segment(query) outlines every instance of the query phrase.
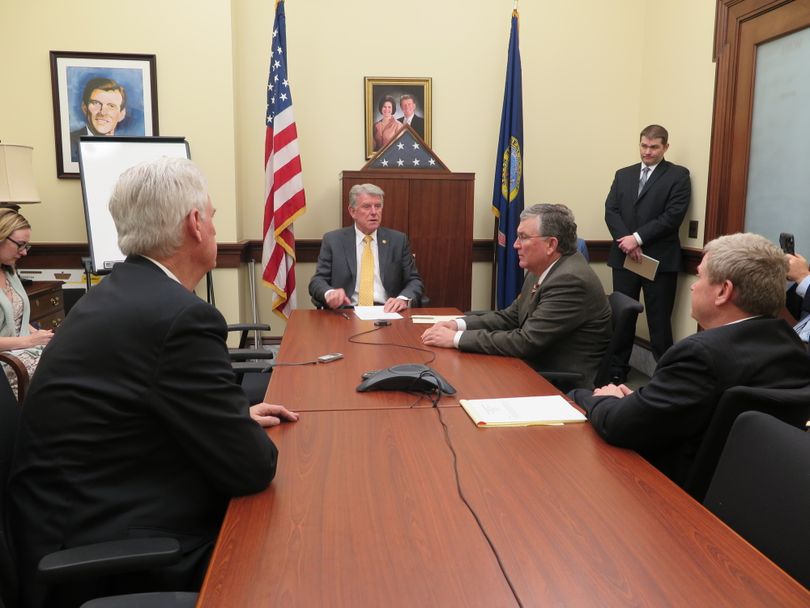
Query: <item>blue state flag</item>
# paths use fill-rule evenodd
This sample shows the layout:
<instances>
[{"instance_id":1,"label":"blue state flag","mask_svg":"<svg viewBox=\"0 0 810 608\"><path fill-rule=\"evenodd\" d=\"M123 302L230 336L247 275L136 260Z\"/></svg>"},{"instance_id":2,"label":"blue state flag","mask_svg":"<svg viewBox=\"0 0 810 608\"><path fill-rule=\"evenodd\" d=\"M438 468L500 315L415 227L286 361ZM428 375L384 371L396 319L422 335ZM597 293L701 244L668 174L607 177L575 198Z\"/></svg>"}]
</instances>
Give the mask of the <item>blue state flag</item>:
<instances>
[{"instance_id":1,"label":"blue state flag","mask_svg":"<svg viewBox=\"0 0 810 608\"><path fill-rule=\"evenodd\" d=\"M498 148L496 160L492 210L497 219L496 272L496 296L497 308L501 309L511 304L520 292L524 277L523 270L519 267L517 253L513 247L520 215L524 207L522 82L519 46L519 16L516 9L512 13L505 88Z\"/></svg>"}]
</instances>

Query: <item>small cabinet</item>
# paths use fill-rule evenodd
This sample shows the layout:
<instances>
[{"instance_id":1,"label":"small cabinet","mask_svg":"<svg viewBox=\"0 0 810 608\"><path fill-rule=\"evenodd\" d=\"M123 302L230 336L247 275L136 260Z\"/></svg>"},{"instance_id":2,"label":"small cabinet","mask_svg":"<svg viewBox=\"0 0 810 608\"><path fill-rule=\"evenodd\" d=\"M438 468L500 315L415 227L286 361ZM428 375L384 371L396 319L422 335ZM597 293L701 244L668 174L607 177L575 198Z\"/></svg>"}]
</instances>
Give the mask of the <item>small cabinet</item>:
<instances>
[{"instance_id":1,"label":"small cabinet","mask_svg":"<svg viewBox=\"0 0 810 608\"><path fill-rule=\"evenodd\" d=\"M30 303L30 323L35 326L39 325L40 329L54 329L60 325L64 319L64 301L61 281L36 281L25 287Z\"/></svg>"}]
</instances>

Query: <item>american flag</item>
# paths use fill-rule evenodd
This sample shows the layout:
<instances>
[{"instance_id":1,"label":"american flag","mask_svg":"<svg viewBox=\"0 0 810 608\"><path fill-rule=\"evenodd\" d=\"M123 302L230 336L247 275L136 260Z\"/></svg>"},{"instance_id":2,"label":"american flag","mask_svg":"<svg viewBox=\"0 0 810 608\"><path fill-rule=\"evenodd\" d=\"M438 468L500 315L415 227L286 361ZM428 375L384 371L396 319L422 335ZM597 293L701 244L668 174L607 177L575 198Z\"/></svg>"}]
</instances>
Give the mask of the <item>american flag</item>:
<instances>
[{"instance_id":1,"label":"american flag","mask_svg":"<svg viewBox=\"0 0 810 608\"><path fill-rule=\"evenodd\" d=\"M286 319L296 305L294 265L295 261L294 220L305 212L305 197L296 128L293 112L291 93L287 76L284 0L278 0L276 7L267 90L265 156L265 209L263 231L263 250L262 255L263 279L274 291L272 310Z\"/></svg>"}]
</instances>

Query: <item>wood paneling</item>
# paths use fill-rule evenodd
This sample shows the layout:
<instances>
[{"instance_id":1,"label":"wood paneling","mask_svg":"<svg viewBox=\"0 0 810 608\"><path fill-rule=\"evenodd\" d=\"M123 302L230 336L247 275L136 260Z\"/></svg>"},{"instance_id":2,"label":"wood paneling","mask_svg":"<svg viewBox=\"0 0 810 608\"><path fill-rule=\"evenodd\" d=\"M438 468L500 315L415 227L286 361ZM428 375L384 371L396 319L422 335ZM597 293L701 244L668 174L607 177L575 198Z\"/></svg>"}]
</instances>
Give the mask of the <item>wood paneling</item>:
<instances>
[{"instance_id":1,"label":"wood paneling","mask_svg":"<svg viewBox=\"0 0 810 608\"><path fill-rule=\"evenodd\" d=\"M751 137L751 128L754 105L754 89L757 45L810 26L810 4L805 0L718 0L715 37L715 58L717 65L714 112L708 184L705 236L706 242L718 236L740 231L744 229Z\"/></svg>"},{"instance_id":2,"label":"wood paneling","mask_svg":"<svg viewBox=\"0 0 810 608\"><path fill-rule=\"evenodd\" d=\"M425 286L425 295L429 297L431 306L449 306L468 311L471 304L473 197L474 174L426 171L369 170L365 171L344 171L342 175L342 192L343 226L351 225L352 221L347 208L349 191L352 186L363 183L373 183L383 189L386 197L382 225L408 234L419 271Z\"/></svg>"}]
</instances>

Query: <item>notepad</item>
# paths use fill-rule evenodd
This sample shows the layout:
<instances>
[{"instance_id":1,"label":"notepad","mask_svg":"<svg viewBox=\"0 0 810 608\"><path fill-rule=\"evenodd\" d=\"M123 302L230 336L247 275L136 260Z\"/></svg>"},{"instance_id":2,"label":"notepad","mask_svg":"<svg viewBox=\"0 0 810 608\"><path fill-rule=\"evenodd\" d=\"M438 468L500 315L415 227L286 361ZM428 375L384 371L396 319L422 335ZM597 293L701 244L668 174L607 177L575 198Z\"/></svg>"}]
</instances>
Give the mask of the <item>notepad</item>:
<instances>
[{"instance_id":1,"label":"notepad","mask_svg":"<svg viewBox=\"0 0 810 608\"><path fill-rule=\"evenodd\" d=\"M640 262L636 262L628 255L625 257L624 268L633 272L649 280L654 280L656 275L659 264L659 260L646 255L642 254Z\"/></svg>"},{"instance_id":2,"label":"notepad","mask_svg":"<svg viewBox=\"0 0 810 608\"><path fill-rule=\"evenodd\" d=\"M356 316L361 320L387 320L402 319L403 317L399 313L393 312L384 312L384 306L355 306L353 310Z\"/></svg>"},{"instance_id":3,"label":"notepad","mask_svg":"<svg viewBox=\"0 0 810 608\"><path fill-rule=\"evenodd\" d=\"M585 421L586 417L569 403L561 396L536 396L512 398L460 400L462 406L477 426L487 427L510 426L555 425Z\"/></svg>"},{"instance_id":4,"label":"notepad","mask_svg":"<svg viewBox=\"0 0 810 608\"><path fill-rule=\"evenodd\" d=\"M417 324L433 324L445 321L461 318L462 315L411 315L412 323Z\"/></svg>"}]
</instances>

